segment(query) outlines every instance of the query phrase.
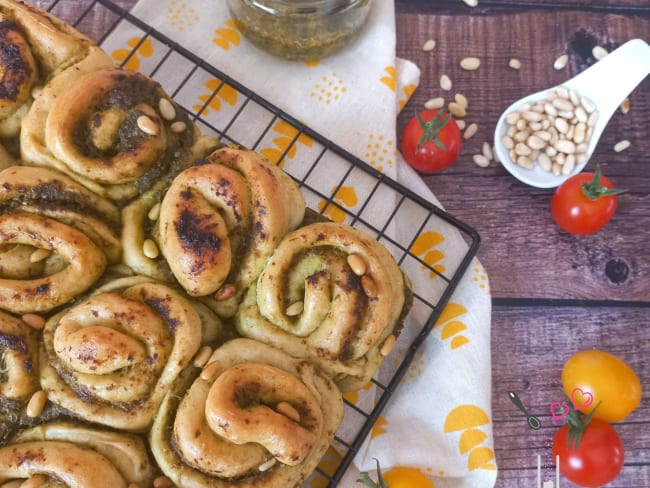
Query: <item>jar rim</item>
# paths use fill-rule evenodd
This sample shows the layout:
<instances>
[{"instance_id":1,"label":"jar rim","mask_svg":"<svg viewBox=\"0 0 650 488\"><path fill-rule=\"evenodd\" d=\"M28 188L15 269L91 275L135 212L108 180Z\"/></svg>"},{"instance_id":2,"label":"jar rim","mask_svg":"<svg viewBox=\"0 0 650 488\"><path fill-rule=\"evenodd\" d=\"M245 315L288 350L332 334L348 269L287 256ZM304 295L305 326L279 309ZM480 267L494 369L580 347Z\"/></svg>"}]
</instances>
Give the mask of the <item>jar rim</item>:
<instances>
[{"instance_id":1,"label":"jar rim","mask_svg":"<svg viewBox=\"0 0 650 488\"><path fill-rule=\"evenodd\" d=\"M350 8L366 2L368 0L248 0L251 6L261 9L272 14L329 14Z\"/></svg>"}]
</instances>

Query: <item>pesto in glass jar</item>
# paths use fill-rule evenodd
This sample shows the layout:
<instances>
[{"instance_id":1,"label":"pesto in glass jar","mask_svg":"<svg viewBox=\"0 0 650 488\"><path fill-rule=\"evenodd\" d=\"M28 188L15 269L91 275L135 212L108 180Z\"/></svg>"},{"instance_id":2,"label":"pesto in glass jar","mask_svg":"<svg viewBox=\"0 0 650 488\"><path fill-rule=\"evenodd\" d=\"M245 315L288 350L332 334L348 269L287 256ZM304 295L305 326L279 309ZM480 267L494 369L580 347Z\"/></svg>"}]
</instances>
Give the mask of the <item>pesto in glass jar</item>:
<instances>
[{"instance_id":1,"label":"pesto in glass jar","mask_svg":"<svg viewBox=\"0 0 650 488\"><path fill-rule=\"evenodd\" d=\"M255 45L275 55L292 60L316 60L337 52L350 42L358 33L368 17L371 0L227 0L230 12L239 30Z\"/></svg>"}]
</instances>

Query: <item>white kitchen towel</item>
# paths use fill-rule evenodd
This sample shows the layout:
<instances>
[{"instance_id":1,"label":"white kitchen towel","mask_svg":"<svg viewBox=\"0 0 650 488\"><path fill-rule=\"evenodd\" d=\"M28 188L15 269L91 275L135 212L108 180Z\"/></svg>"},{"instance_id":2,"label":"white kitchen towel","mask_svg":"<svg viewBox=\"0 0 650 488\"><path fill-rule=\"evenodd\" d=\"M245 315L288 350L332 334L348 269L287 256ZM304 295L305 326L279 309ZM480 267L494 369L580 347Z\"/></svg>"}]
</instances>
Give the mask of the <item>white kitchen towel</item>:
<instances>
[{"instance_id":1,"label":"white kitchen towel","mask_svg":"<svg viewBox=\"0 0 650 488\"><path fill-rule=\"evenodd\" d=\"M342 51L330 57L310 62L285 61L254 47L237 30L223 0L139 0L131 14L360 159L436 205L440 204L418 175L405 164L398 150L396 118L419 83L419 70L412 62L397 58L394 2L375 0L361 35ZM468 270L358 454L340 486L356 488L360 470L374 471L377 458L386 472L396 465L417 468L428 476L436 487L493 487L496 477L491 417L491 368L490 347L491 301L487 273L476 258ZM436 303L445 284L432 268L443 273L456 268L468 245L455 227L431 218L419 205L408 205L383 185L380 190L390 193L379 198L374 191L376 180L352 171L342 185L336 175L337 165L334 159L310 169L309 181L324 188L322 194L306 195L309 205L322 210L335 221L345 222L363 210L364 220L384 229L383 222L399 202L400 208L385 231L390 240L408 246L409 251L430 267L413 260L401 263L414 285L417 299L395 349L387 359L379 377L392 374L432 311L425 303ZM299 166L320 150L311 138L282 121L270 120L252 104L242 105L237 89L194 67L130 21L120 22L102 44L118 64L154 76L183 107L199 112L207 127L221 131L234 116L247 124L237 142L256 149L294 174L304 174L307 170ZM345 398L365 411L374 404L377 388L372 385ZM321 466L324 472L333 471L341 454L331 448ZM346 417L338 437L354 431L356 419ZM324 487L324 477L315 474L305 486ZM270 125L272 136L260 141L253 135ZM330 205L321 196L333 191Z\"/></svg>"}]
</instances>

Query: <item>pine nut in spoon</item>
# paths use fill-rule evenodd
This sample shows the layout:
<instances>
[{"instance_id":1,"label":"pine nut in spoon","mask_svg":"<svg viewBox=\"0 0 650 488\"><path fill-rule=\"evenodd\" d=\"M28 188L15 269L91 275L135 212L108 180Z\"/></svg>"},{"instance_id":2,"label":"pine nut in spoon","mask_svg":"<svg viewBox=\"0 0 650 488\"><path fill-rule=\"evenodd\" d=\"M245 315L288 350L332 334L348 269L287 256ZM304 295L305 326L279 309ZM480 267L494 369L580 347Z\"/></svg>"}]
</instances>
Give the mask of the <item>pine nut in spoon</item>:
<instances>
[{"instance_id":1,"label":"pine nut in spoon","mask_svg":"<svg viewBox=\"0 0 650 488\"><path fill-rule=\"evenodd\" d=\"M530 169L515 164L510 157L508 148L504 145L503 140L508 128L507 117L525 104L532 103L545 99L550 92L556 91L557 87L553 87L522 98L506 109L500 117L495 130L494 143L496 155L503 165L514 177L531 186L542 188L552 188L558 186L572 175L581 172L595 150L599 139L611 117L623 101L650 72L650 46L642 39L635 39L627 42L581 73L560 85L573 91L594 104L594 113L598 113L598 117L591 127L591 132L586 150L571 172L557 175L546 171L538 164Z\"/></svg>"}]
</instances>

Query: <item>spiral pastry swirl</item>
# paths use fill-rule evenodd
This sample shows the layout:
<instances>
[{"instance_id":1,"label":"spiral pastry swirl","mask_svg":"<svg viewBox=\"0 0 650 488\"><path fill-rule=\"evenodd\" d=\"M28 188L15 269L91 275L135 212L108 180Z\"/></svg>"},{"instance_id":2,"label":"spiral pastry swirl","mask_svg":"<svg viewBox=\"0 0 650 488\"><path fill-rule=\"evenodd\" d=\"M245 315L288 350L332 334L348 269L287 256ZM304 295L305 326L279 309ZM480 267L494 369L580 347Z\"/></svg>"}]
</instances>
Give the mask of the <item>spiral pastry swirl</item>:
<instances>
[{"instance_id":1,"label":"spiral pastry swirl","mask_svg":"<svg viewBox=\"0 0 650 488\"><path fill-rule=\"evenodd\" d=\"M358 389L369 381L383 360L382 348L385 339L398 333L401 318L409 304L406 297L408 286L394 259L383 245L360 230L344 225L328 222L311 224L287 234L268 261L255 286L249 290L236 316L236 328L242 336L256 339L282 349L293 356L312 360L334 379L343 392Z\"/></svg>"},{"instance_id":2,"label":"spiral pastry swirl","mask_svg":"<svg viewBox=\"0 0 650 488\"><path fill-rule=\"evenodd\" d=\"M87 73L56 93L44 91L38 101L48 112L31 110L26 118L21 138L22 158L29 164L48 166L60 170L95 192L122 205L192 163L195 145L203 146L204 139L185 113L167 96L159 83L142 74L119 69L101 69Z\"/></svg>"},{"instance_id":3,"label":"spiral pastry swirl","mask_svg":"<svg viewBox=\"0 0 650 488\"><path fill-rule=\"evenodd\" d=\"M100 197L65 175L57 171L45 168L14 166L0 172L0 209L6 213L17 210L50 217L75 228L88 236L106 255L108 264L114 264L121 261L122 250L119 233L120 229L120 210L108 200ZM26 268L31 263L25 263Z\"/></svg>"},{"instance_id":4,"label":"spiral pastry swirl","mask_svg":"<svg viewBox=\"0 0 650 488\"><path fill-rule=\"evenodd\" d=\"M0 308L15 313L45 312L64 304L90 288L101 275L106 267L106 255L88 236L71 226L47 217L26 213L12 213L0 216ZM36 253L47 256L44 258L34 258Z\"/></svg>"},{"instance_id":5,"label":"spiral pastry swirl","mask_svg":"<svg viewBox=\"0 0 650 488\"><path fill-rule=\"evenodd\" d=\"M153 468L148 456L144 442L138 437L128 434L102 431L92 428L76 426L69 423L49 423L22 431L9 445L0 448L0 483L32 481L28 486L49 486L78 488L96 486L125 487L134 482L140 486L150 486L153 478Z\"/></svg>"},{"instance_id":6,"label":"spiral pastry swirl","mask_svg":"<svg viewBox=\"0 0 650 488\"><path fill-rule=\"evenodd\" d=\"M98 67L111 67L113 63L109 57L89 39L65 23L38 8L23 2L12 0L0 0L0 137L13 138L19 134L22 121L32 104L35 95L45 84L58 75L67 72L66 77L78 70L91 69Z\"/></svg>"},{"instance_id":7,"label":"spiral pastry swirl","mask_svg":"<svg viewBox=\"0 0 650 488\"><path fill-rule=\"evenodd\" d=\"M86 420L128 431L143 431L148 427L165 394L199 348L201 339L201 320L199 315L187 300L167 286L156 283L142 283L127 287L123 291L102 292L55 315L45 323L40 374L41 387L48 392L49 400Z\"/></svg>"},{"instance_id":8,"label":"spiral pastry swirl","mask_svg":"<svg viewBox=\"0 0 650 488\"><path fill-rule=\"evenodd\" d=\"M233 293L216 305L218 311L224 315L232 315L242 294L255 280L264 263L283 236L302 222L305 206L304 199L297 185L283 172L252 151L222 147L211 154L204 164L186 169L175 178L161 202L157 234L160 249L175 278L190 296L201 297L214 294L225 285L232 287ZM125 242L125 258L128 264L140 271L140 262L148 262L134 252L131 256L129 249L143 249L135 244L128 247Z\"/></svg>"},{"instance_id":9,"label":"spiral pastry swirl","mask_svg":"<svg viewBox=\"0 0 650 488\"><path fill-rule=\"evenodd\" d=\"M194 381L181 399L175 394L167 395L150 433L150 443L154 456L164 473L179 486L192 487L283 488L297 486L313 471L329 445L342 420L343 410L341 394L333 383L310 363L293 358L278 349L247 339L230 340L215 351L198 379Z\"/></svg>"}]
</instances>

